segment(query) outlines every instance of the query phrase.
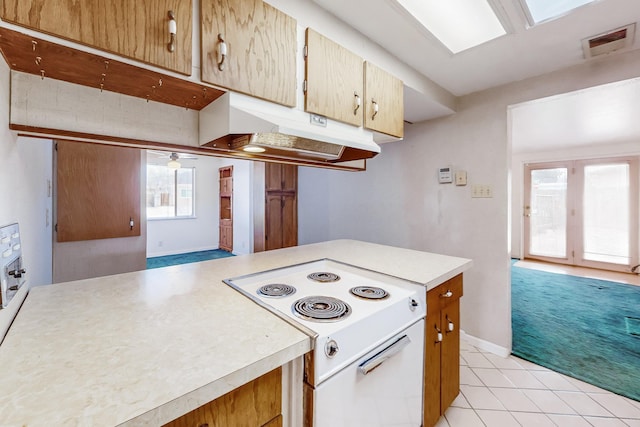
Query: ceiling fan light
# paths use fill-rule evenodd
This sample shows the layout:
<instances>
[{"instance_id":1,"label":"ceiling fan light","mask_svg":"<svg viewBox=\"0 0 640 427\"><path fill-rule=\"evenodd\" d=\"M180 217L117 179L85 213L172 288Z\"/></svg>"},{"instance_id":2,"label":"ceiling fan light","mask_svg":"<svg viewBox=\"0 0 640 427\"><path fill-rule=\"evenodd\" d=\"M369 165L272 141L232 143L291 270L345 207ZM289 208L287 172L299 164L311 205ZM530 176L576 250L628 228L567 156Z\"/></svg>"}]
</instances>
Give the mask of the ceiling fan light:
<instances>
[{"instance_id":1,"label":"ceiling fan light","mask_svg":"<svg viewBox=\"0 0 640 427\"><path fill-rule=\"evenodd\" d=\"M176 160L171 160L167 163L167 167L171 169L177 169L181 168L181 164Z\"/></svg>"}]
</instances>

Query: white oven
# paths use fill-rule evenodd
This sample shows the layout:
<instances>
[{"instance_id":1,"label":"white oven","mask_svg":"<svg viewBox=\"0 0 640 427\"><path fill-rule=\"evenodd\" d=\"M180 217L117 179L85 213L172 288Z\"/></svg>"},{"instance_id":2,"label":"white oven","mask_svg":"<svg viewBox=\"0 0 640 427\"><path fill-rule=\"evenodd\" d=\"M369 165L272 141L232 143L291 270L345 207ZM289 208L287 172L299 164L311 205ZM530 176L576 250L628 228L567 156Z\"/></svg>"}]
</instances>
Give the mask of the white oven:
<instances>
[{"instance_id":1,"label":"white oven","mask_svg":"<svg viewBox=\"0 0 640 427\"><path fill-rule=\"evenodd\" d=\"M420 426L422 422L423 360L424 338L424 320L420 320L405 330L392 337L316 387L314 394L314 427L413 427Z\"/></svg>"},{"instance_id":2,"label":"white oven","mask_svg":"<svg viewBox=\"0 0 640 427\"><path fill-rule=\"evenodd\" d=\"M358 427L395 426L418 427L422 424L424 325L426 310L426 289L421 285L392 276L327 259L310 262L225 280L231 286L309 335L313 339L314 350L305 357L304 365L305 420L314 427Z\"/></svg>"}]
</instances>

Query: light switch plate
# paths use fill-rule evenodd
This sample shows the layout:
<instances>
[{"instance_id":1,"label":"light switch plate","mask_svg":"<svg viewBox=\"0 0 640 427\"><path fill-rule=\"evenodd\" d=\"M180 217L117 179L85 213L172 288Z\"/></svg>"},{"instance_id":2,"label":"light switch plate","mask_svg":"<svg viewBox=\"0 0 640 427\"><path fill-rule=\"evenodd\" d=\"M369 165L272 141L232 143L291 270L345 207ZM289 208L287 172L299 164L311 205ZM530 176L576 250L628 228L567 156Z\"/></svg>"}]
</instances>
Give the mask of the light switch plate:
<instances>
[{"instance_id":1,"label":"light switch plate","mask_svg":"<svg viewBox=\"0 0 640 427\"><path fill-rule=\"evenodd\" d=\"M467 185L467 175L466 171L456 171L455 174L455 185L458 186L463 186Z\"/></svg>"},{"instance_id":2,"label":"light switch plate","mask_svg":"<svg viewBox=\"0 0 640 427\"><path fill-rule=\"evenodd\" d=\"M473 185L472 188L472 198L492 198L493 196L492 189L490 185Z\"/></svg>"}]
</instances>

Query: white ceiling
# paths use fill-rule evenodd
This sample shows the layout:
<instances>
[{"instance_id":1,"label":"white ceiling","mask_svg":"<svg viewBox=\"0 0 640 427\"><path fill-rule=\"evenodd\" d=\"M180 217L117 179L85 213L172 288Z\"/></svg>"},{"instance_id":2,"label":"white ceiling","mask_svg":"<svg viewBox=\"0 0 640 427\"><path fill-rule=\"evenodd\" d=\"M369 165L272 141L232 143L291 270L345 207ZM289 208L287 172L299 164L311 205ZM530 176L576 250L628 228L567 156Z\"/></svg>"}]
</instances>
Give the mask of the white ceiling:
<instances>
[{"instance_id":1,"label":"white ceiling","mask_svg":"<svg viewBox=\"0 0 640 427\"><path fill-rule=\"evenodd\" d=\"M581 40L592 37L640 21L640 0L600 0L579 8L560 18L529 28L520 0L492 0L496 10L507 30L507 35L454 55L425 30L420 28L394 0L313 0L318 4L454 95L460 96L573 66L593 59L585 59ZM625 141L640 139L640 102L640 84L628 82L617 86L580 91L523 104L512 109L513 151L517 152ZM449 114L405 87L405 121L416 122ZM640 48L640 28L636 28L633 45L627 50Z\"/></svg>"},{"instance_id":2,"label":"white ceiling","mask_svg":"<svg viewBox=\"0 0 640 427\"><path fill-rule=\"evenodd\" d=\"M512 106L510 110L512 127L512 148L514 153L520 153L536 151L551 151L560 148L564 149L605 144L633 142L637 144L640 132L640 78L636 78L527 102Z\"/></svg>"},{"instance_id":3,"label":"white ceiling","mask_svg":"<svg viewBox=\"0 0 640 427\"><path fill-rule=\"evenodd\" d=\"M601 0L577 9L563 17L529 28L519 0L495 0L494 4L507 30L507 35L457 54L453 55L430 34L418 26L394 0L313 0L319 5L381 46L401 60L456 96L463 95L564 68L586 61L582 49L582 40L640 20L640 0ZM631 49L640 47L640 31L636 31L635 41Z\"/></svg>"}]
</instances>

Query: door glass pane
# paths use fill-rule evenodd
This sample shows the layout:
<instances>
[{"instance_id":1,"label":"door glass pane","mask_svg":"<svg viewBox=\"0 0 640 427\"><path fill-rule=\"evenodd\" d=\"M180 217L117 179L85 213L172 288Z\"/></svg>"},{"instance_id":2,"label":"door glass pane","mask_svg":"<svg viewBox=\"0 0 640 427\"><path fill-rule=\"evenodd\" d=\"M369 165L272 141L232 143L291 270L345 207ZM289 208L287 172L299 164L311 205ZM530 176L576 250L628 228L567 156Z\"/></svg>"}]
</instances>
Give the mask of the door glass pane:
<instances>
[{"instance_id":1,"label":"door glass pane","mask_svg":"<svg viewBox=\"0 0 640 427\"><path fill-rule=\"evenodd\" d=\"M583 259L588 260L606 262L626 265L630 263L629 255L630 211L629 164L601 164L586 166L584 170L585 178L583 214L584 218L584 250Z\"/></svg>"},{"instance_id":2,"label":"door glass pane","mask_svg":"<svg viewBox=\"0 0 640 427\"><path fill-rule=\"evenodd\" d=\"M553 168L549 169L532 170L531 175L530 244L529 253L533 255L566 258L567 200L567 168Z\"/></svg>"}]
</instances>

